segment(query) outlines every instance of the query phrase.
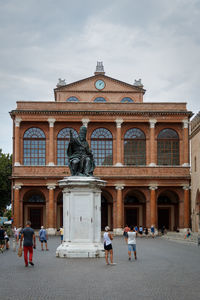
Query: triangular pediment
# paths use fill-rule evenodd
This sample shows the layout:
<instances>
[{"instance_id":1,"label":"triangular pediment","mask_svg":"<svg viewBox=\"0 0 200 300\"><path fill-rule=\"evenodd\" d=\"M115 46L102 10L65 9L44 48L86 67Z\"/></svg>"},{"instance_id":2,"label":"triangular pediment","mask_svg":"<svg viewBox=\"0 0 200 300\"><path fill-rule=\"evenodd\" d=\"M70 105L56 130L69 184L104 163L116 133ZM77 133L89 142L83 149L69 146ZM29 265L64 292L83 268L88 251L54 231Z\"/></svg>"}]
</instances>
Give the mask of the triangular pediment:
<instances>
[{"instance_id":1,"label":"triangular pediment","mask_svg":"<svg viewBox=\"0 0 200 300\"><path fill-rule=\"evenodd\" d=\"M73 90L80 91L91 91L112 92L122 92L120 91L129 92L134 92L132 91L139 92L143 92L144 94L145 90L144 91L143 86L139 87L135 86L119 80L110 77L105 75L99 74L101 75L97 75L86 78L57 88L56 87L55 91L63 91L61 92L68 91L75 91ZM104 88L100 90L99 88L98 90L98 85L96 88L96 82L101 79L104 83Z\"/></svg>"}]
</instances>

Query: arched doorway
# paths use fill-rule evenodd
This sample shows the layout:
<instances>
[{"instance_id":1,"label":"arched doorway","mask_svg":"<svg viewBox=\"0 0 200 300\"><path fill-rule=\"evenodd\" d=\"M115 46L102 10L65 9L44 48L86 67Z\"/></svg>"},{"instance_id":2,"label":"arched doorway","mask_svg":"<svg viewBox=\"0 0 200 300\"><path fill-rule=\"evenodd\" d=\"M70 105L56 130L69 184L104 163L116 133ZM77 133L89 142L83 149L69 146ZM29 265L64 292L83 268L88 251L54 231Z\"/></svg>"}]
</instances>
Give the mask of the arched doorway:
<instances>
[{"instance_id":1,"label":"arched doorway","mask_svg":"<svg viewBox=\"0 0 200 300\"><path fill-rule=\"evenodd\" d=\"M64 193L60 192L57 198L57 227L58 229L62 227L63 227L63 194Z\"/></svg>"},{"instance_id":2,"label":"arched doorway","mask_svg":"<svg viewBox=\"0 0 200 300\"><path fill-rule=\"evenodd\" d=\"M179 217L179 213L178 204L179 200L178 196L175 192L167 190L160 194L157 201L158 215L158 229L161 229L164 225L166 229L170 230L174 230L178 228L179 226L179 221L178 223Z\"/></svg>"},{"instance_id":3,"label":"arched doorway","mask_svg":"<svg viewBox=\"0 0 200 300\"><path fill-rule=\"evenodd\" d=\"M24 201L23 199L24 206L24 210L23 208L24 214L24 225L27 220L30 220L32 228L36 229L40 229L42 225L43 225L46 223L45 208L45 197L41 191L31 190L24 195Z\"/></svg>"},{"instance_id":4,"label":"arched doorway","mask_svg":"<svg viewBox=\"0 0 200 300\"><path fill-rule=\"evenodd\" d=\"M105 226L109 225L108 226L112 229L113 229L113 201L112 197L107 191L103 191L101 197L101 229L102 231L105 230Z\"/></svg>"},{"instance_id":5,"label":"arched doorway","mask_svg":"<svg viewBox=\"0 0 200 300\"><path fill-rule=\"evenodd\" d=\"M146 225L146 201L145 197L143 193L137 190L130 190L125 197L124 204L124 224L126 224L129 226L133 225L134 226L141 226L145 227Z\"/></svg>"}]
</instances>

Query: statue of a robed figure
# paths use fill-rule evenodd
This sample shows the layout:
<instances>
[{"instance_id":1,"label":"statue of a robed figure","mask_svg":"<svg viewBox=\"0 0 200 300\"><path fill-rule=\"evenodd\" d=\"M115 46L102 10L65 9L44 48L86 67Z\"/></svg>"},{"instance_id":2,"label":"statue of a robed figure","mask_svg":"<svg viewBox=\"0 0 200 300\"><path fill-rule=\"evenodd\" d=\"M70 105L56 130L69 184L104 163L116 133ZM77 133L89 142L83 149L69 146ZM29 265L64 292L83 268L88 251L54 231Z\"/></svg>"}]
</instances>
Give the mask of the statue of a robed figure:
<instances>
[{"instance_id":1,"label":"statue of a robed figure","mask_svg":"<svg viewBox=\"0 0 200 300\"><path fill-rule=\"evenodd\" d=\"M85 126L81 126L79 134L77 138L74 138L73 135L72 131L70 129L70 139L67 151L68 158L69 162L69 166L71 174L71 176L93 176L93 172L95 167L95 164L92 152L86 139L87 128Z\"/></svg>"}]
</instances>

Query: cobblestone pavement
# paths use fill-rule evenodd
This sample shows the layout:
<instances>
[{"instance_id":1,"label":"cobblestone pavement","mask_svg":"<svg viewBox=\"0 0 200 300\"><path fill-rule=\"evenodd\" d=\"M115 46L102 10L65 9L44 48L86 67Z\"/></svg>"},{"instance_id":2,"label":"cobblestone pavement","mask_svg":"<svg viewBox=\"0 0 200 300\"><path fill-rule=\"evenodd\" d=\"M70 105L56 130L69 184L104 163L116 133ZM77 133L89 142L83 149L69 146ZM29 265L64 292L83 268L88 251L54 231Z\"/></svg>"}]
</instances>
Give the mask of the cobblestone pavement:
<instances>
[{"instance_id":1,"label":"cobblestone pavement","mask_svg":"<svg viewBox=\"0 0 200 300\"><path fill-rule=\"evenodd\" d=\"M95 300L104 299L108 300L113 299L136 299L141 300L146 299L150 300L153 299L160 300L164 299L185 300L199 299L200 291L200 248L196 245L181 244L164 240L160 238L153 239L137 238L137 246L138 260L128 261L127 246L122 237L116 237L113 242L115 266L106 266L104 258L96 259L68 259L56 258L55 253L57 247L60 241L60 237L51 237L48 242L49 250L48 252L40 250L40 245L37 239L37 248L34 252L34 267L25 268L23 258L17 257L17 252L13 252L12 248L0 255L0 300L15 299L19 300L30 299L38 300L43 299L68 299Z\"/></svg>"}]
</instances>

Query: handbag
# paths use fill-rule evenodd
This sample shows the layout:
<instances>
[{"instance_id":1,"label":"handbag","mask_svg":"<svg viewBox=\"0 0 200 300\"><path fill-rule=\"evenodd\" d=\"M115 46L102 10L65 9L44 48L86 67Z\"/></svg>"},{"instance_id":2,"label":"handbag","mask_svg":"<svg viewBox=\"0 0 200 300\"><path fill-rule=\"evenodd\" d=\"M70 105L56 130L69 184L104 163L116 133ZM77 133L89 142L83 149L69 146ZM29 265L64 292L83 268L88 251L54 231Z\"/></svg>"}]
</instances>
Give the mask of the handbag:
<instances>
[{"instance_id":1,"label":"handbag","mask_svg":"<svg viewBox=\"0 0 200 300\"><path fill-rule=\"evenodd\" d=\"M18 250L18 256L21 257L22 255L22 247L19 247Z\"/></svg>"}]
</instances>

